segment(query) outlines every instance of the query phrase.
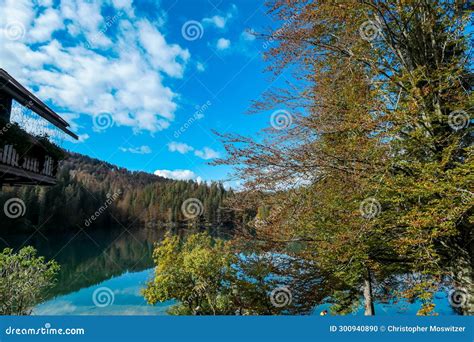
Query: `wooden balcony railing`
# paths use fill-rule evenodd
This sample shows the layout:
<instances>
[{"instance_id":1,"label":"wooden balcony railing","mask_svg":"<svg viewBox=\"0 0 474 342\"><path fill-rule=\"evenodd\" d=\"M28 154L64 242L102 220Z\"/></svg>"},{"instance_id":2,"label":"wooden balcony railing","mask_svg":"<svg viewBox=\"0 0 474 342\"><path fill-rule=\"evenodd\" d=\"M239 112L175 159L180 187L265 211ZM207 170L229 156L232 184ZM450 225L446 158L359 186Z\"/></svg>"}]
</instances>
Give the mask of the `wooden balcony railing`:
<instances>
[{"instance_id":1,"label":"wooden balcony railing","mask_svg":"<svg viewBox=\"0 0 474 342\"><path fill-rule=\"evenodd\" d=\"M57 172L58 160L55 160L37 145L32 154L29 153L23 156L19 154L13 145L0 146L0 183L7 184L36 184L51 185L57 183L55 178Z\"/></svg>"},{"instance_id":2,"label":"wooden balcony railing","mask_svg":"<svg viewBox=\"0 0 474 342\"><path fill-rule=\"evenodd\" d=\"M58 165L58 161L64 158L64 154L61 148L57 146L45 137L35 137L29 134L16 123L11 122L11 112L14 101L43 118L60 130L77 140L78 136L70 131L68 123L4 70L0 68L0 190L3 185L51 185L56 183L56 176Z\"/></svg>"}]
</instances>

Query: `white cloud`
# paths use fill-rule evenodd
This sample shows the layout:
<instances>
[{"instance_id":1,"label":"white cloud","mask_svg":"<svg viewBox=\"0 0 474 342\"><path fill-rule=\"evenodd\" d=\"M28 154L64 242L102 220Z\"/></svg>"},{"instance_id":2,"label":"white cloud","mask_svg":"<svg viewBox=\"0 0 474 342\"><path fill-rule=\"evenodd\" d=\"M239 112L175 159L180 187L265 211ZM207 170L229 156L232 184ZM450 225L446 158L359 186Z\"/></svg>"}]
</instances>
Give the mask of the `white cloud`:
<instances>
[{"instance_id":1,"label":"white cloud","mask_svg":"<svg viewBox=\"0 0 474 342\"><path fill-rule=\"evenodd\" d=\"M129 152L135 154L150 154L152 151L150 147L145 145L138 147L135 148L133 147L128 148L120 147L120 150L124 152Z\"/></svg>"},{"instance_id":2,"label":"white cloud","mask_svg":"<svg viewBox=\"0 0 474 342\"><path fill-rule=\"evenodd\" d=\"M197 61L196 66L197 71L201 72L205 71L205 65L203 63L199 62L198 63Z\"/></svg>"},{"instance_id":3,"label":"white cloud","mask_svg":"<svg viewBox=\"0 0 474 342\"><path fill-rule=\"evenodd\" d=\"M219 38L221 39L218 39L216 46L218 50L224 50L230 47L230 40L223 38Z\"/></svg>"},{"instance_id":4,"label":"white cloud","mask_svg":"<svg viewBox=\"0 0 474 342\"><path fill-rule=\"evenodd\" d=\"M256 39L256 35L251 30L250 32L246 30L241 33L241 38L246 41L254 41Z\"/></svg>"},{"instance_id":5,"label":"white cloud","mask_svg":"<svg viewBox=\"0 0 474 342\"><path fill-rule=\"evenodd\" d=\"M179 46L175 44L169 45L162 34L148 21L142 21L138 23L139 31L139 36L141 44L149 54L149 61L156 69L164 72L170 76L177 77L182 77L184 70L184 63L188 61L190 54L188 50L184 50Z\"/></svg>"},{"instance_id":6,"label":"white cloud","mask_svg":"<svg viewBox=\"0 0 474 342\"><path fill-rule=\"evenodd\" d=\"M145 19L132 18L131 0L111 0L118 10L111 20L102 16L102 9L110 2L78 0L62 0L58 8L53 8L51 3L43 1L48 8L33 5L33 1L23 0L0 0L0 42L0 65L28 88L36 89L35 93L43 100L54 104L57 110L76 114L93 116L101 112L112 113L116 126L130 126L136 131L144 130L154 132L167 128L174 119L178 95L167 84L167 78L182 78L191 55L188 50L168 41L157 25ZM4 28L9 18L14 18L24 26L25 34L20 40L8 40Z\"/></svg>"},{"instance_id":7,"label":"white cloud","mask_svg":"<svg viewBox=\"0 0 474 342\"><path fill-rule=\"evenodd\" d=\"M194 172L190 170L176 169L178 170L156 170L154 173L155 175L160 176L166 178L178 180L190 180L195 179L197 180L198 178Z\"/></svg>"},{"instance_id":8,"label":"white cloud","mask_svg":"<svg viewBox=\"0 0 474 342\"><path fill-rule=\"evenodd\" d=\"M9 24L16 24L18 23L24 26L23 27L27 33L31 27L33 21L36 16L33 7L32 1L28 0L5 0L0 2L0 6L2 13L0 16L0 27L4 35L6 33L5 30ZM4 43L2 40L2 46Z\"/></svg>"},{"instance_id":9,"label":"white cloud","mask_svg":"<svg viewBox=\"0 0 474 342\"><path fill-rule=\"evenodd\" d=\"M128 14L132 16L133 16L134 12L133 10L132 3L133 0L112 0L112 3L116 9L127 11Z\"/></svg>"},{"instance_id":10,"label":"white cloud","mask_svg":"<svg viewBox=\"0 0 474 342\"><path fill-rule=\"evenodd\" d=\"M206 147L204 147L203 150L197 150L193 153L197 156L203 159L207 160L217 158L220 156L218 152L210 148Z\"/></svg>"},{"instance_id":11,"label":"white cloud","mask_svg":"<svg viewBox=\"0 0 474 342\"><path fill-rule=\"evenodd\" d=\"M68 140L74 143L83 142L87 140L90 136L86 133L84 134L78 134L78 138L79 139L75 140L71 138L67 138L70 139Z\"/></svg>"},{"instance_id":12,"label":"white cloud","mask_svg":"<svg viewBox=\"0 0 474 342\"><path fill-rule=\"evenodd\" d=\"M53 0L38 0L38 4L41 6L47 7L52 5L53 4Z\"/></svg>"},{"instance_id":13,"label":"white cloud","mask_svg":"<svg viewBox=\"0 0 474 342\"><path fill-rule=\"evenodd\" d=\"M222 17L222 16L217 15L210 18L204 18L203 21L205 23L212 24L218 28L224 28L226 24L227 18Z\"/></svg>"},{"instance_id":14,"label":"white cloud","mask_svg":"<svg viewBox=\"0 0 474 342\"><path fill-rule=\"evenodd\" d=\"M197 150L193 147L185 143L181 143L173 141L173 142L168 143L168 150L172 152L178 152L182 154L185 154L189 152L194 151L194 155L200 158L207 160L217 158L220 156L218 152L208 147L204 147L203 149L199 150Z\"/></svg>"},{"instance_id":15,"label":"white cloud","mask_svg":"<svg viewBox=\"0 0 474 342\"><path fill-rule=\"evenodd\" d=\"M66 299L69 297L63 296L57 299L50 301L45 302L37 306L33 310L33 315L65 315L77 313L78 307L72 303L74 302Z\"/></svg>"},{"instance_id":16,"label":"white cloud","mask_svg":"<svg viewBox=\"0 0 474 342\"><path fill-rule=\"evenodd\" d=\"M204 24L212 25L216 27L217 28L221 29L225 28L227 22L235 16L237 12L237 8L235 4L232 4L231 8L229 10L225 15L226 16L219 15L215 15L211 17L204 18L203 21Z\"/></svg>"},{"instance_id":17,"label":"white cloud","mask_svg":"<svg viewBox=\"0 0 474 342\"><path fill-rule=\"evenodd\" d=\"M182 154L185 154L189 152L194 150L195 149L191 146L184 143L174 142L175 141L168 143L168 150L172 152L178 152Z\"/></svg>"},{"instance_id":18,"label":"white cloud","mask_svg":"<svg viewBox=\"0 0 474 342\"><path fill-rule=\"evenodd\" d=\"M102 4L101 1L93 1L91 2L83 0L62 0L60 6L63 18L71 20L73 24L78 26L80 30L79 32L83 34L89 42L93 42L95 46L104 48L111 47L113 43L105 34L101 34L103 26L107 21L101 14L101 8Z\"/></svg>"},{"instance_id":19,"label":"white cloud","mask_svg":"<svg viewBox=\"0 0 474 342\"><path fill-rule=\"evenodd\" d=\"M49 8L34 21L34 25L30 31L29 30L29 35L34 42L43 42L49 40L53 32L57 30L62 27L62 20L58 11L54 9Z\"/></svg>"},{"instance_id":20,"label":"white cloud","mask_svg":"<svg viewBox=\"0 0 474 342\"><path fill-rule=\"evenodd\" d=\"M243 189L243 185L241 181L237 180L232 180L234 181L227 181L223 182L223 185L226 190L230 190L231 189L235 190L239 190Z\"/></svg>"}]
</instances>

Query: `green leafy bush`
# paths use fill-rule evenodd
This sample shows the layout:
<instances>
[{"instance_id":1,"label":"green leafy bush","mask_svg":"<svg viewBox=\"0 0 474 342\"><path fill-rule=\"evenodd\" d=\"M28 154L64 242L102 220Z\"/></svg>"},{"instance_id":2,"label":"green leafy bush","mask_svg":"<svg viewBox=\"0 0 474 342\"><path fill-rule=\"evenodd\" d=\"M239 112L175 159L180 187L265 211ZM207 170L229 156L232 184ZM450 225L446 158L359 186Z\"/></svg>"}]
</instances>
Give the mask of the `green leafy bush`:
<instances>
[{"instance_id":1,"label":"green leafy bush","mask_svg":"<svg viewBox=\"0 0 474 342\"><path fill-rule=\"evenodd\" d=\"M178 303L169 309L168 313L172 315L266 315L281 313L289 308L277 307L271 304L270 293L276 286L275 281L269 280L270 270L267 264L260 262L258 258L245 257L232 250L232 242L219 239L215 239L206 233L197 233L189 236L182 241L179 236L168 236L156 247L153 255L156 266L154 279L150 281L143 293L148 303L153 304L176 299Z\"/></svg>"},{"instance_id":2,"label":"green leafy bush","mask_svg":"<svg viewBox=\"0 0 474 342\"><path fill-rule=\"evenodd\" d=\"M53 285L55 276L59 269L59 265L54 261L45 262L44 257L38 257L34 248L30 246L21 249L18 253L14 253L12 249L8 248L4 249L0 256L0 315L29 315L34 305L40 302L43 294L46 289Z\"/></svg>"}]
</instances>

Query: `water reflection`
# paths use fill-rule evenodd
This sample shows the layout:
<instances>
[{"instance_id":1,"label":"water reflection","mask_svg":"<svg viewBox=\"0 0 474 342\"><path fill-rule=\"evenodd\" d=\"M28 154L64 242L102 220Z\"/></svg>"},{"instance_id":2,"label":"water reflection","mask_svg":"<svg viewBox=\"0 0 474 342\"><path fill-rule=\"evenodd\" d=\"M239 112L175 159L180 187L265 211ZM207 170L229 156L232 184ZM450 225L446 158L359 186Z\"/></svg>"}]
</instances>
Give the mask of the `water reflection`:
<instances>
[{"instance_id":1,"label":"water reflection","mask_svg":"<svg viewBox=\"0 0 474 342\"><path fill-rule=\"evenodd\" d=\"M61 266L56 285L47 293L45 302L35 307L33 314L42 315L81 315L85 314L100 315L144 315L148 314L163 315L175 301L170 301L153 306L147 305L140 291L146 286L146 282L153 276L153 265L152 254L155 243L161 241L168 230L154 227L129 230L114 228L86 231L82 230L71 234L50 234L46 236L40 232L30 235L0 236L0 248L9 247L16 249L29 245L35 246L39 254L49 260L54 258ZM409 303L402 300L389 303L376 303L376 315L415 315L421 306L421 302ZM438 292L435 297L436 312L441 315L451 315L456 314L451 307L444 292ZM97 306L94 302L94 291L105 287L112 293L113 301L103 306ZM185 235L195 231L182 228L171 230L171 234ZM329 309L328 303L315 307L313 314L318 315L321 311ZM210 233L224 238L228 236L228 232L218 230ZM363 309L353 314L362 315Z\"/></svg>"},{"instance_id":2,"label":"water reflection","mask_svg":"<svg viewBox=\"0 0 474 342\"><path fill-rule=\"evenodd\" d=\"M169 301L152 306L148 305L141 294L141 290L145 287L147 280L151 278L153 274L153 270L149 269L144 271L132 273L127 272L117 277L105 281L101 283L69 294L56 297L35 307L33 311L33 315L166 315L169 307L175 303L175 301ZM98 307L94 302L94 298L99 301L98 294L105 291L110 293L110 297L103 297Z\"/></svg>"},{"instance_id":3,"label":"water reflection","mask_svg":"<svg viewBox=\"0 0 474 342\"><path fill-rule=\"evenodd\" d=\"M197 230L174 226L169 228L157 227L126 229L119 227L110 227L105 229L82 230L67 234L50 233L46 234L40 231L27 235L18 234L10 236L0 235L0 248L9 247L17 250L25 246L31 245L36 248L39 256L44 256L47 261L53 259L61 265L55 286L45 294L45 301L36 307L32 313L42 315L85 314L103 315L150 314L166 314L166 309L175 302L171 301L153 306L148 306L140 292L145 286L147 281L153 276L153 264L152 255L154 244L162 240L167 232L184 236ZM94 291L103 287L109 288L114 298L113 305L97 306L93 299ZM209 233L225 238L228 234L227 229L219 228L212 229L208 228Z\"/></svg>"},{"instance_id":4,"label":"water reflection","mask_svg":"<svg viewBox=\"0 0 474 342\"><path fill-rule=\"evenodd\" d=\"M166 231L158 229L139 229L127 230L116 228L88 231L83 230L70 234L58 234L46 236L38 232L32 236L27 235L6 236L2 237L2 248L6 246L16 249L28 245L34 246L38 251L39 255L44 256L47 260L55 259L61 266L56 285L46 294L46 299L77 291L82 288L93 286L113 277L118 276L126 272L138 272L153 267L152 254L154 243L160 241L163 237Z\"/></svg>"}]
</instances>

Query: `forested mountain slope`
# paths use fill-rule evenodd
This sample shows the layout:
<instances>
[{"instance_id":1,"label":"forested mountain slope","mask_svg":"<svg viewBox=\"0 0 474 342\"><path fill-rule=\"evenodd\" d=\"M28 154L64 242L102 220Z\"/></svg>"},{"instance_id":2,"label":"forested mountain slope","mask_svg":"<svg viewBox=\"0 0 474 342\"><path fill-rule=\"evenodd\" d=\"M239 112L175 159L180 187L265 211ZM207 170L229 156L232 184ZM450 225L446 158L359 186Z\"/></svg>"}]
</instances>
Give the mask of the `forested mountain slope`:
<instances>
[{"instance_id":1,"label":"forested mountain slope","mask_svg":"<svg viewBox=\"0 0 474 342\"><path fill-rule=\"evenodd\" d=\"M51 187L36 187L32 186L14 187L3 187L0 196L0 204L13 197L19 198L25 202L25 213L21 218L9 219L2 211L2 233L25 230L39 229L43 232L52 230L59 231L110 225L122 225L126 227L133 225L146 225L150 227L173 223L198 224L219 224L219 208L223 206L224 199L233 194L224 189L223 185L219 183L208 184L191 181L179 181L167 179L143 172L133 172L80 154L68 153L68 157L62 162L58 175L58 183ZM202 202L202 215L191 219L183 214L181 207L184 201L190 198L195 198Z\"/></svg>"}]
</instances>

